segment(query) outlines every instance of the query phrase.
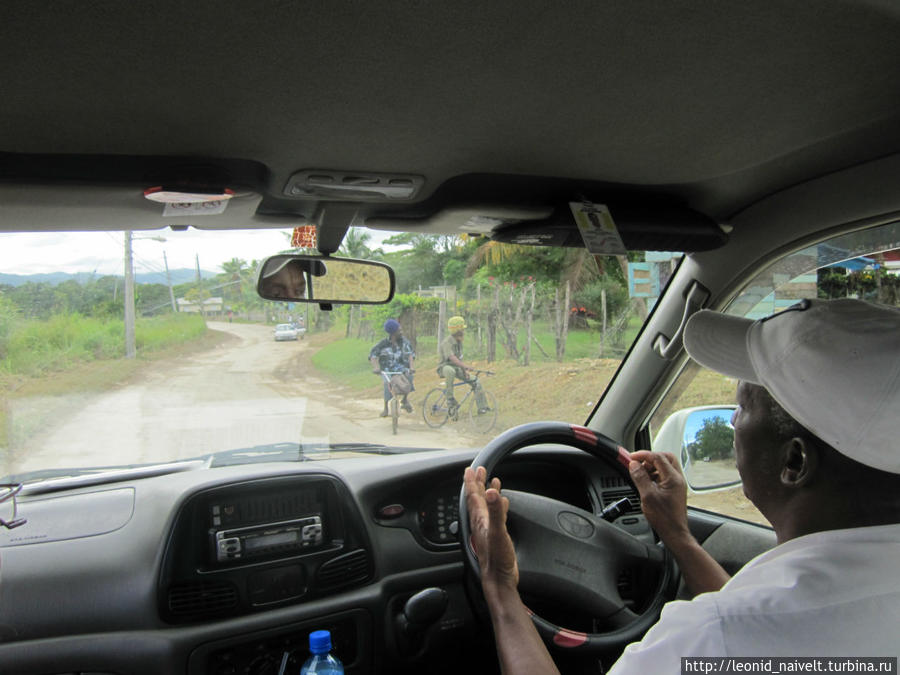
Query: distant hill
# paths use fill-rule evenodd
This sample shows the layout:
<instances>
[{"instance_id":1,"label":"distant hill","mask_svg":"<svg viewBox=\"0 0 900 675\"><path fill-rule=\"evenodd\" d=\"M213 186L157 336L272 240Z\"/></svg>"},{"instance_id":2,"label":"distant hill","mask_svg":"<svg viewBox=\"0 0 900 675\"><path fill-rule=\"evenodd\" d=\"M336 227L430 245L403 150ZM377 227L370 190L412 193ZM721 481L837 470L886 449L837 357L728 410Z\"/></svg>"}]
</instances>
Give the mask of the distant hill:
<instances>
[{"instance_id":1,"label":"distant hill","mask_svg":"<svg viewBox=\"0 0 900 675\"><path fill-rule=\"evenodd\" d=\"M47 283L51 285L56 285L65 281L74 280L84 284L94 278L98 278L109 275L96 274L88 272L71 273L55 272L38 274L24 275L0 273L0 285L19 286L30 282L37 283ZM196 270L192 268L179 268L170 270L172 284L176 285L193 281L196 277ZM165 272L154 273L149 273L142 272L135 274L135 282L142 284L151 283L166 284ZM215 277L217 273L201 269L201 276L205 279ZM115 275L122 279L124 275Z\"/></svg>"}]
</instances>

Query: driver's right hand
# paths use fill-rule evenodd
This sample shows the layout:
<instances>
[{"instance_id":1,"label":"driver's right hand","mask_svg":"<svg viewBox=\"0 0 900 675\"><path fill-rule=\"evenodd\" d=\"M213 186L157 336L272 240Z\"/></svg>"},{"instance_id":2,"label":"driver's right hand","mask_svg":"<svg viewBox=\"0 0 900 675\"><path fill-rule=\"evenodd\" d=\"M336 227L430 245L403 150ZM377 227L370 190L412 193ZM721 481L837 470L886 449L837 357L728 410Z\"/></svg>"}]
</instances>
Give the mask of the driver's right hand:
<instances>
[{"instance_id":1,"label":"driver's right hand","mask_svg":"<svg viewBox=\"0 0 900 675\"><path fill-rule=\"evenodd\" d=\"M506 527L506 522L509 506L509 500L500 494L500 480L496 477L491 480L490 488L485 487L486 471L482 466L474 470L469 466L464 473L465 492L471 532L471 541L480 567L482 587L486 594L492 591L505 588L516 590L519 577L515 549Z\"/></svg>"}]
</instances>

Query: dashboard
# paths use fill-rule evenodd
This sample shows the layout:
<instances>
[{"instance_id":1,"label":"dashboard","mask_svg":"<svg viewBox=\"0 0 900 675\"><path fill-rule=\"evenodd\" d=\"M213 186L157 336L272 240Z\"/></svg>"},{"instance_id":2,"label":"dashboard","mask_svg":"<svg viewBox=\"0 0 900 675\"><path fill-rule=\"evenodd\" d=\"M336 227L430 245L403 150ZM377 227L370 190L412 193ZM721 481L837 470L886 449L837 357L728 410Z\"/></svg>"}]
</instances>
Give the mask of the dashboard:
<instances>
[{"instance_id":1,"label":"dashboard","mask_svg":"<svg viewBox=\"0 0 900 675\"><path fill-rule=\"evenodd\" d=\"M336 651L350 673L451 668L463 640L487 655L494 653L464 571L457 535L461 470L473 460L474 450L336 459L327 462L275 463L199 470L23 497L19 507L29 526L1 534L0 673L176 673L229 675L278 673L283 657L295 671L305 658L307 633L324 627L332 631ZM505 488L538 493L596 513L623 498L629 499L615 524L639 536L652 537L633 489L618 470L569 448L544 446L518 452L497 469ZM439 596L442 609L427 625L409 627L409 603L427 604Z\"/></svg>"}]
</instances>

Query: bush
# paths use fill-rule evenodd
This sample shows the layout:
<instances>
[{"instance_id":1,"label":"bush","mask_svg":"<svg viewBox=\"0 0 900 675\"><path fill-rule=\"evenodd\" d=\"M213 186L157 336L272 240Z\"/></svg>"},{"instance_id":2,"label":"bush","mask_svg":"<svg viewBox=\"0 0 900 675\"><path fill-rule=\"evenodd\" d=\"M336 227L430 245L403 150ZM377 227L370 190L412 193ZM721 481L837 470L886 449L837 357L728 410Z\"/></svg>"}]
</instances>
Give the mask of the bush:
<instances>
[{"instance_id":1,"label":"bush","mask_svg":"<svg viewBox=\"0 0 900 675\"><path fill-rule=\"evenodd\" d=\"M628 305L629 300L627 289L618 282L608 278L591 282L572 295L572 304L577 307L584 307L589 317L602 319L602 292L606 291L607 316L610 321L621 313Z\"/></svg>"},{"instance_id":2,"label":"bush","mask_svg":"<svg viewBox=\"0 0 900 675\"><path fill-rule=\"evenodd\" d=\"M38 375L44 372L63 370L77 363L99 359L121 358L124 354L124 324L119 319L84 317L78 314L55 315L45 320L15 320L9 328L4 352L0 352L3 368L13 374ZM150 351L196 339L205 333L206 325L202 317L190 315L169 315L136 321L136 344L139 349Z\"/></svg>"}]
</instances>

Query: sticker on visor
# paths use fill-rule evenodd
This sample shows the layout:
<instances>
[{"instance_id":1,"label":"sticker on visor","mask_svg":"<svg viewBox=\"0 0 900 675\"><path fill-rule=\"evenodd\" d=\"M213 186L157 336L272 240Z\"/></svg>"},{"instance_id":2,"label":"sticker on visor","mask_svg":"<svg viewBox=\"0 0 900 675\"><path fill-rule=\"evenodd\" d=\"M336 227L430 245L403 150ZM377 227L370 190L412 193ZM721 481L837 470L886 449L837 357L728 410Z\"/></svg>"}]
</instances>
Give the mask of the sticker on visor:
<instances>
[{"instance_id":1,"label":"sticker on visor","mask_svg":"<svg viewBox=\"0 0 900 675\"><path fill-rule=\"evenodd\" d=\"M586 201L569 203L578 228L589 252L595 255L624 255L627 251L607 206Z\"/></svg>"},{"instance_id":2,"label":"sticker on visor","mask_svg":"<svg viewBox=\"0 0 900 675\"><path fill-rule=\"evenodd\" d=\"M164 204L163 217L204 216L218 215L224 212L230 199L234 196L234 191L229 189L213 192L186 192L174 190L168 190L161 187L153 187L144 191L145 198L151 201Z\"/></svg>"}]
</instances>

